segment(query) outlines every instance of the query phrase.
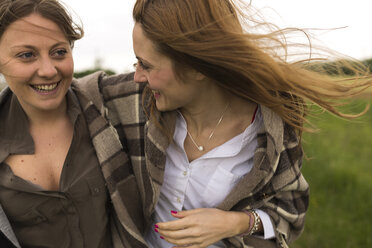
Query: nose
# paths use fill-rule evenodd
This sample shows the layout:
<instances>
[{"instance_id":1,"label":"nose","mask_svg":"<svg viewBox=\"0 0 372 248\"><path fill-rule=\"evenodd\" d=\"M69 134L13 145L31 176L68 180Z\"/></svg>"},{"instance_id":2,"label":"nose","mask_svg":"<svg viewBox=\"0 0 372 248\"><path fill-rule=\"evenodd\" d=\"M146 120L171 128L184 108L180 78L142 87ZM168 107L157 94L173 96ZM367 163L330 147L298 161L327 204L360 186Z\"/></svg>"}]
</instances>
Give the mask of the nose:
<instances>
[{"instance_id":1,"label":"nose","mask_svg":"<svg viewBox=\"0 0 372 248\"><path fill-rule=\"evenodd\" d=\"M41 59L40 62L38 70L38 76L47 78L51 78L55 76L57 74L57 70L55 65L52 60L48 57L48 58Z\"/></svg>"},{"instance_id":2,"label":"nose","mask_svg":"<svg viewBox=\"0 0 372 248\"><path fill-rule=\"evenodd\" d=\"M135 67L134 82L138 83L142 83L147 82L147 78L145 74L141 68L138 67L140 66L137 66Z\"/></svg>"}]
</instances>

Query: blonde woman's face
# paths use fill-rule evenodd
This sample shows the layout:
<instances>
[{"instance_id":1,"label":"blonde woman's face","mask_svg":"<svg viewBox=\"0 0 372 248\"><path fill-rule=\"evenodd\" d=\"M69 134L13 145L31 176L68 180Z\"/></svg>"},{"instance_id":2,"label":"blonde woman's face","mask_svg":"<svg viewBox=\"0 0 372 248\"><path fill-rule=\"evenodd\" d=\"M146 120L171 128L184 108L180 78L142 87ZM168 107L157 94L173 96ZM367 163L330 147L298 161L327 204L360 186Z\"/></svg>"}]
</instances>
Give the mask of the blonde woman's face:
<instances>
[{"instance_id":1,"label":"blonde woman's face","mask_svg":"<svg viewBox=\"0 0 372 248\"><path fill-rule=\"evenodd\" d=\"M31 14L12 23L3 34L0 40L0 71L4 76L9 87L17 97L20 103L26 112L31 111L53 111L61 107L64 101L66 93L71 83L73 75L73 63L71 47L63 32L55 23L37 14Z\"/></svg>"},{"instance_id":2,"label":"blonde woman's face","mask_svg":"<svg viewBox=\"0 0 372 248\"><path fill-rule=\"evenodd\" d=\"M195 98L201 95L198 79L186 81L185 83L176 77L173 69L172 62L169 58L156 51L153 42L145 36L140 24L135 24L133 31L133 47L137 60L137 64L134 79L137 82L146 82L152 90L158 110L163 111L173 110L186 107L194 102Z\"/></svg>"}]
</instances>

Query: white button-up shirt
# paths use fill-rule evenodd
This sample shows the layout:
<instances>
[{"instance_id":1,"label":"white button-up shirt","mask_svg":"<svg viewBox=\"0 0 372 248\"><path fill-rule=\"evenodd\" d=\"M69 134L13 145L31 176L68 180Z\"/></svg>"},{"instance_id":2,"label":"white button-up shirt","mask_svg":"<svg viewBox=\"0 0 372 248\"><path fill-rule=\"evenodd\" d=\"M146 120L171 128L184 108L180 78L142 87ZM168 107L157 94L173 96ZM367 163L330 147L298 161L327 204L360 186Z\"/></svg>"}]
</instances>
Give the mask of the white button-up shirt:
<instances>
[{"instance_id":1,"label":"white button-up shirt","mask_svg":"<svg viewBox=\"0 0 372 248\"><path fill-rule=\"evenodd\" d=\"M155 233L154 228L155 223L175 220L170 211L177 211L194 209L199 208L214 208L220 204L244 175L250 172L252 168L254 152L257 146L256 134L261 125L263 125L261 115L258 108L254 122L246 128L244 132L238 135L221 145L213 149L190 163L184 149L184 142L187 135L187 124L180 112L178 113L174 137L174 141L168 148L166 152L166 160L164 176L164 182L161 188L160 196L155 209L153 224L148 231L145 237L151 247L158 248L167 248L173 247L173 245L159 238L159 234ZM269 217L264 211L256 210L262 221L264 229L264 239L274 238L274 233L273 226ZM226 247L221 241L208 248Z\"/></svg>"}]
</instances>

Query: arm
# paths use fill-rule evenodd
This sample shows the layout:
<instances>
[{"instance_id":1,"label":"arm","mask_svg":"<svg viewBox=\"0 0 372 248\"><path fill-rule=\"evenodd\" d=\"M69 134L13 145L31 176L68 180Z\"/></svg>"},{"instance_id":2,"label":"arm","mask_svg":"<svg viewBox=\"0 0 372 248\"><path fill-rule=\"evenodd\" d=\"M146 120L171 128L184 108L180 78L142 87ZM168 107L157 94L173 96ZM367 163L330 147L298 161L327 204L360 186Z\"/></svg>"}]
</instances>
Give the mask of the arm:
<instances>
[{"instance_id":1,"label":"arm","mask_svg":"<svg viewBox=\"0 0 372 248\"><path fill-rule=\"evenodd\" d=\"M260 244L267 245L262 242L267 242L272 243L272 241L265 241L260 237L261 241L257 240L257 236L267 236L263 229L262 220L257 232L253 233L254 237L248 235L241 238L241 234L250 230L251 216L239 211L225 211L210 208L212 209L195 209L171 214L179 220L162 223L159 223L154 227L161 237L173 244L180 246L194 244L188 247L205 247L225 238L233 237L236 240L240 240L247 245ZM274 195L262 201L263 203L257 212L264 211L274 223L271 224L275 234L277 245L285 244L291 241L297 237L303 229L305 212L307 207L307 185L302 176L300 178Z\"/></svg>"},{"instance_id":2,"label":"arm","mask_svg":"<svg viewBox=\"0 0 372 248\"><path fill-rule=\"evenodd\" d=\"M305 217L308 206L309 196L309 186L301 173L302 157L303 155L301 146L293 129L285 125L284 128L284 147L278 155L277 164L269 181L257 192L255 198L256 202L247 207L248 209L251 207L259 209L267 213L272 221L274 228L277 246L282 247L286 247L288 243L292 242L297 239L303 230ZM262 152L264 157L269 162L266 152ZM250 245L248 239L244 239L246 245ZM258 156L259 160L263 157ZM277 160L275 158L270 161Z\"/></svg>"},{"instance_id":3,"label":"arm","mask_svg":"<svg viewBox=\"0 0 372 248\"><path fill-rule=\"evenodd\" d=\"M307 209L308 197L308 186L300 171L300 167L302 159L302 151L296 135L292 129L285 128L284 141L280 139L281 135L277 135L279 145L267 140L273 138L268 134L260 134L259 141L260 148L255 155L255 165L253 173L249 173L245 179L246 183L241 184L230 197L221 208L226 209L247 210L258 209L267 213L272 223L276 240L263 240L255 235L242 238L238 235L247 230L249 218L241 222L244 227L237 223L233 215L226 215L234 212L225 212L215 209L198 209L179 212L177 216L178 220L164 223L158 223L158 233L168 241L178 245L198 244L190 247L204 247L219 240L229 237L230 247L241 247L242 243L256 247L277 247L283 242L283 246L298 237L304 227L304 217ZM250 188L246 193L247 198L240 198L245 189ZM273 152L276 148L279 152Z\"/></svg>"},{"instance_id":4,"label":"arm","mask_svg":"<svg viewBox=\"0 0 372 248\"><path fill-rule=\"evenodd\" d=\"M160 234L159 238L163 238L170 243L177 245L176 247L181 247L185 245L192 248L201 247L206 247L225 238L236 236L248 231L252 228L250 218L253 216L240 211L225 211L214 208L201 208L192 210L169 213L178 220L161 223L157 223L154 227L155 231ZM263 233L263 227L261 223L258 228L257 233Z\"/></svg>"},{"instance_id":5,"label":"arm","mask_svg":"<svg viewBox=\"0 0 372 248\"><path fill-rule=\"evenodd\" d=\"M264 210L269 215L273 222L276 238L282 242L288 243L292 242L299 237L304 227L305 215L307 210L309 197L309 192L308 185L301 174L298 179L285 187L279 192L276 193L273 197L266 201L260 209Z\"/></svg>"},{"instance_id":6,"label":"arm","mask_svg":"<svg viewBox=\"0 0 372 248\"><path fill-rule=\"evenodd\" d=\"M205 208L188 211L175 212L171 213L175 218L184 219L183 221L174 221L163 223L159 223L154 227L161 237L174 244L183 245L194 244L199 246L197 247L205 247L225 238L246 235L253 229L254 221L254 216L249 210L247 213L240 211L225 211L213 208ZM269 215L261 210L255 210L258 218L258 229L251 234L257 236L269 239L275 237L274 230ZM266 229L270 229L265 231L263 223L266 225Z\"/></svg>"}]
</instances>

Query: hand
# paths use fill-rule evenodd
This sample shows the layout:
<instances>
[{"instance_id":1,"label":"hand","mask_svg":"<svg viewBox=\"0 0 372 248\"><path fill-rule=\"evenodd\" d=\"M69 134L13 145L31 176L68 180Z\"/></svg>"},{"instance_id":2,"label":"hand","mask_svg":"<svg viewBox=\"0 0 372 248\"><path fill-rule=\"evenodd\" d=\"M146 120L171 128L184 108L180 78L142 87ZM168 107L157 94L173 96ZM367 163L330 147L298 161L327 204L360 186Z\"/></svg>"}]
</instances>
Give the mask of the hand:
<instances>
[{"instance_id":1,"label":"hand","mask_svg":"<svg viewBox=\"0 0 372 248\"><path fill-rule=\"evenodd\" d=\"M168 242L177 245L174 247L204 248L222 239L240 234L243 227L237 223L242 223L242 218L247 218L245 214L241 215L239 212L225 211L213 208L201 208L192 210L176 212L172 211L172 216L179 219L172 221L155 224L155 230ZM249 220L244 219L243 223L249 223Z\"/></svg>"}]
</instances>

